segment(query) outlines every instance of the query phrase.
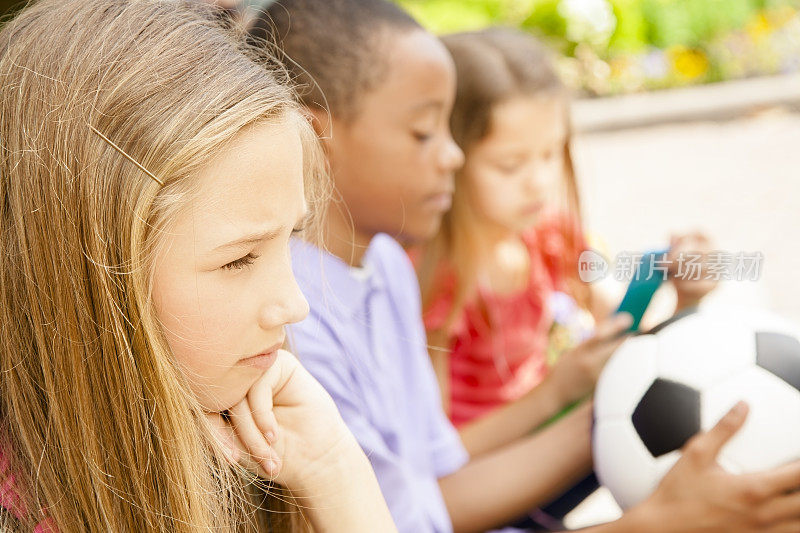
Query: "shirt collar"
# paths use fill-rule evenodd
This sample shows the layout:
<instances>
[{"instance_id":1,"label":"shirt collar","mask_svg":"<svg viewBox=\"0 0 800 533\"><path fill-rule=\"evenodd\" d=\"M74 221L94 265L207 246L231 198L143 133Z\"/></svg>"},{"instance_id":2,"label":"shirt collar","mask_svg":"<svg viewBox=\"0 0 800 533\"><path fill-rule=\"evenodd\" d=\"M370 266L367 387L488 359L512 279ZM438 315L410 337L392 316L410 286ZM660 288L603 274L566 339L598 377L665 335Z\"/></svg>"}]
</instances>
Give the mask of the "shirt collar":
<instances>
[{"instance_id":1,"label":"shirt collar","mask_svg":"<svg viewBox=\"0 0 800 533\"><path fill-rule=\"evenodd\" d=\"M383 287L384 284L376 267L372 246L368 247L364 256L362 268L352 267L336 256L310 243L297 239L293 239L292 246L293 267L301 288L313 307L317 300L329 306L334 306L340 311L351 317L365 309L367 299L370 293Z\"/></svg>"}]
</instances>

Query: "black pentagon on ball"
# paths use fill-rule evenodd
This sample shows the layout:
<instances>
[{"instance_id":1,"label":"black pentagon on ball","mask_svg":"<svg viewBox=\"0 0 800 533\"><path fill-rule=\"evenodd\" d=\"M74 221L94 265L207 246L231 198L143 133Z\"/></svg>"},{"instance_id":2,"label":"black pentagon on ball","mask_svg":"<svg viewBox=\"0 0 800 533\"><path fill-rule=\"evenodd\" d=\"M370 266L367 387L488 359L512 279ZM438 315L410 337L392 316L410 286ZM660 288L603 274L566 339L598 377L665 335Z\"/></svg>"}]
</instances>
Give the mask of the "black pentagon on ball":
<instances>
[{"instance_id":1,"label":"black pentagon on ball","mask_svg":"<svg viewBox=\"0 0 800 533\"><path fill-rule=\"evenodd\" d=\"M686 385L658 377L651 385L638 404L632 415L632 422L639 437L653 457L659 457L680 448L701 429L700 404L700 392Z\"/></svg>"},{"instance_id":2,"label":"black pentagon on ball","mask_svg":"<svg viewBox=\"0 0 800 533\"><path fill-rule=\"evenodd\" d=\"M770 372L800 391L800 341L794 337L780 333L770 332L756 332L757 365Z\"/></svg>"}]
</instances>

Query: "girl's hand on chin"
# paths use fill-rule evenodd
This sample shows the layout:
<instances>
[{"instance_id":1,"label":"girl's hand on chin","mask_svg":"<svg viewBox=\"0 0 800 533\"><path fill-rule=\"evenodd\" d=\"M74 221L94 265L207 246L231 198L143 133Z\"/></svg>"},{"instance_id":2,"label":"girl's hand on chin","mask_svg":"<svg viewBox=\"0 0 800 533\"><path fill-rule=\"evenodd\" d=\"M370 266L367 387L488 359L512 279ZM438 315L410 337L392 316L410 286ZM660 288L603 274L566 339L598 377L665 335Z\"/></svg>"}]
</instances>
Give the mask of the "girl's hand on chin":
<instances>
[{"instance_id":1,"label":"girl's hand on chin","mask_svg":"<svg viewBox=\"0 0 800 533\"><path fill-rule=\"evenodd\" d=\"M212 412L208 416L231 460L262 477L275 481L293 490L306 490L329 484L347 465L347 461L361 461L363 453L344 423L332 399L319 383L308 373L291 353L280 349L275 363L254 383L243 400L228 410L228 417Z\"/></svg>"}]
</instances>

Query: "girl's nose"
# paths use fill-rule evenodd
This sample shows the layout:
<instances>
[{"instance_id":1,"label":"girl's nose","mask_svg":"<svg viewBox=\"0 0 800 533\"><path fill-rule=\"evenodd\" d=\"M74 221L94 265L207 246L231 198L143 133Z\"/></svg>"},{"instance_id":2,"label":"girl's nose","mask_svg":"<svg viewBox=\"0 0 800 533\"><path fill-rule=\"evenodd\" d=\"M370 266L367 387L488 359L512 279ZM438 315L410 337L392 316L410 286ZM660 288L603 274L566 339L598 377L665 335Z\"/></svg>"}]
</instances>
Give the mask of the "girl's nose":
<instances>
[{"instance_id":1,"label":"girl's nose","mask_svg":"<svg viewBox=\"0 0 800 533\"><path fill-rule=\"evenodd\" d=\"M552 187L552 183L556 178L548 165L544 164L538 164L534 162L530 166L525 175L525 188L528 193L539 198L544 198Z\"/></svg>"},{"instance_id":2,"label":"girl's nose","mask_svg":"<svg viewBox=\"0 0 800 533\"><path fill-rule=\"evenodd\" d=\"M286 279L279 283L273 283L274 289L269 291L266 296L267 300L262 305L259 315L259 326L263 329L268 330L301 321L309 314L309 305L292 274Z\"/></svg>"}]
</instances>

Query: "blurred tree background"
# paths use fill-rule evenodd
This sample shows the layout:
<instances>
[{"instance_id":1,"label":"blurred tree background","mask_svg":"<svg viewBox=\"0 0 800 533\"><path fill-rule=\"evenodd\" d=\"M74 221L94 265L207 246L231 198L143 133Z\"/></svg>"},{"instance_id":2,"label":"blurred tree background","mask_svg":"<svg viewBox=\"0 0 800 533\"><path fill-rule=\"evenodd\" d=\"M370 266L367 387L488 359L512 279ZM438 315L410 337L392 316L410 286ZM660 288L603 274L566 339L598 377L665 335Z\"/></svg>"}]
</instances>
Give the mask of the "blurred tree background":
<instances>
[{"instance_id":1,"label":"blurred tree background","mask_svg":"<svg viewBox=\"0 0 800 533\"><path fill-rule=\"evenodd\" d=\"M511 26L531 32L548 42L559 54L559 63L565 78L570 84L590 95L605 95L713 82L739 78L800 71L800 0L396 0L430 30L439 33L473 30L495 25Z\"/></svg>"},{"instance_id":2,"label":"blurred tree background","mask_svg":"<svg viewBox=\"0 0 800 533\"><path fill-rule=\"evenodd\" d=\"M434 33L444 33L473 30L495 25L516 27L540 36L558 52L559 66L567 83L587 95L610 95L765 75L800 72L800 0L395 0ZM24 4L26 0L0 0L0 24Z\"/></svg>"}]
</instances>

